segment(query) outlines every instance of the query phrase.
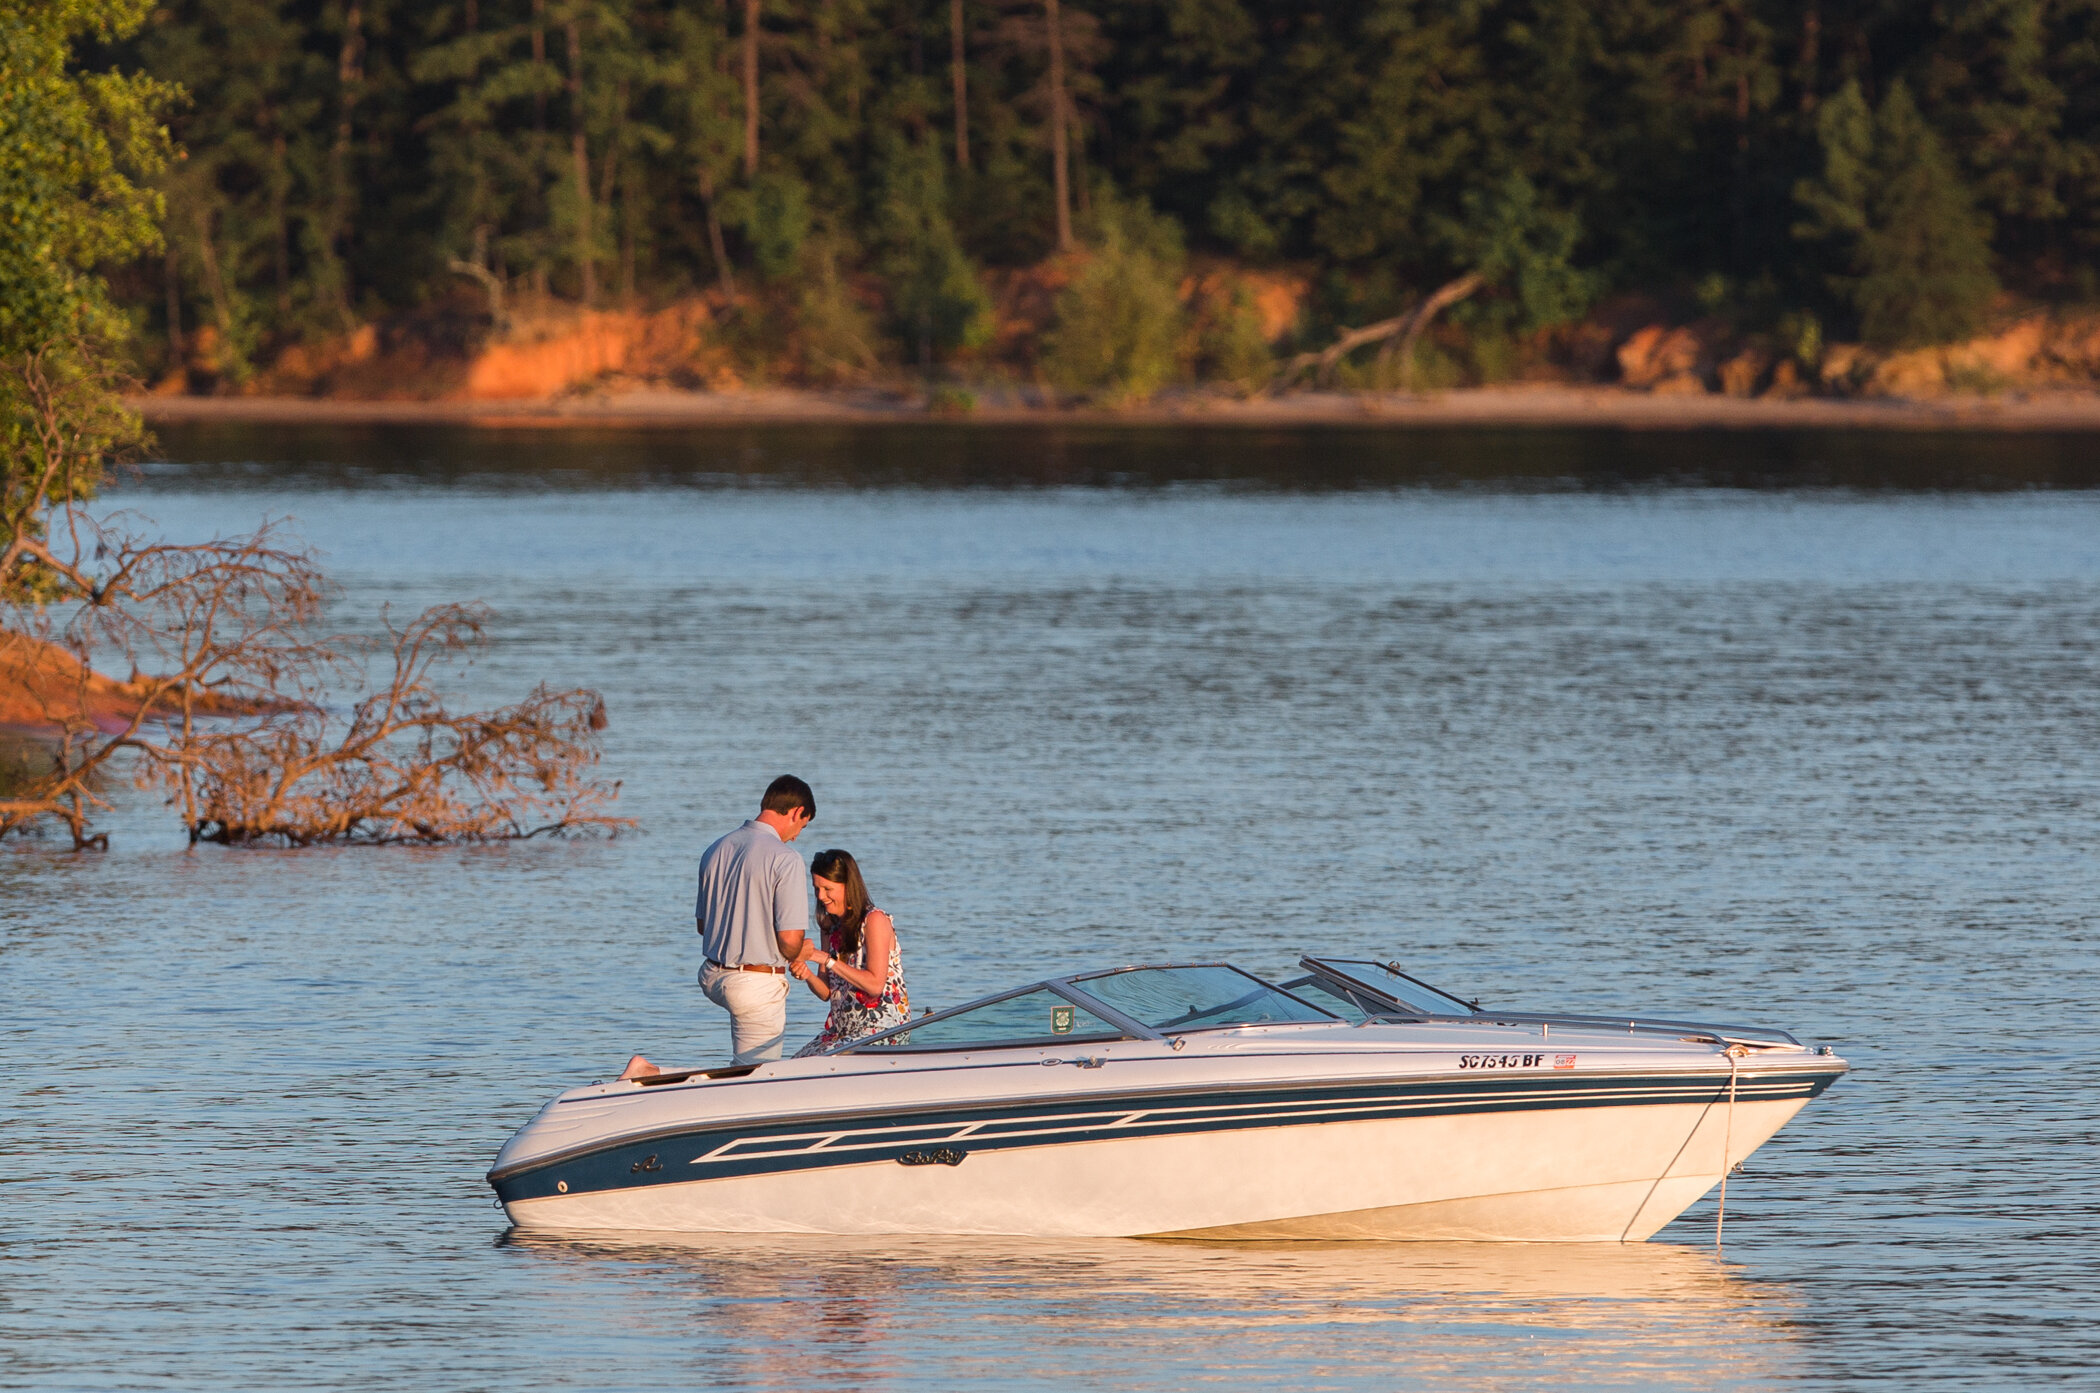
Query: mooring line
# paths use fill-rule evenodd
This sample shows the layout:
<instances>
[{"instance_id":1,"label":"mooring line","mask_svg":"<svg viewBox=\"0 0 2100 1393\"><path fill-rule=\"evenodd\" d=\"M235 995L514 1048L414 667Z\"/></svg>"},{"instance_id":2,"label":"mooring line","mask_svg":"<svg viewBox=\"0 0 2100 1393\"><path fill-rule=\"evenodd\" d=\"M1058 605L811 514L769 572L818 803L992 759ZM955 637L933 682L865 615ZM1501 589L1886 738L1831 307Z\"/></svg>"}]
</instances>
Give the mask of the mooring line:
<instances>
[{"instance_id":1,"label":"mooring line","mask_svg":"<svg viewBox=\"0 0 2100 1393\"><path fill-rule=\"evenodd\" d=\"M1730 1065L1728 1105L1724 1118L1724 1136L1723 1163L1717 1209L1715 1243L1717 1255L1721 1252L1728 1177L1731 1169L1733 1112L1736 1100L1739 1059L1747 1052L1745 1046L1729 1045L1726 1051Z\"/></svg>"},{"instance_id":2,"label":"mooring line","mask_svg":"<svg viewBox=\"0 0 2100 1393\"><path fill-rule=\"evenodd\" d=\"M1624 1243L1631 1230L1640 1220L1655 1193L1695 1138L1716 1099L1709 1097L1698 1117L1677 1150L1655 1178L1623 1230L1619 1242Z\"/></svg>"},{"instance_id":3,"label":"mooring line","mask_svg":"<svg viewBox=\"0 0 2100 1393\"><path fill-rule=\"evenodd\" d=\"M1654 1180L1622 1232L1619 1241L1625 1242L1632 1229L1637 1225L1656 1192L1700 1131L1715 1102L1719 1100L1719 1093L1708 1100L1677 1150ZM1729 1059L1731 1069L1728 1096L1727 1130L1724 1137L1723 1201L1725 1205L1726 1160L1725 1150L1732 1145L1732 1118L1738 1062L1741 1057L1748 1052L1746 1046L1732 1045L1723 1050ZM1717 1246L1719 1241L1719 1232L1717 1228Z\"/></svg>"}]
</instances>

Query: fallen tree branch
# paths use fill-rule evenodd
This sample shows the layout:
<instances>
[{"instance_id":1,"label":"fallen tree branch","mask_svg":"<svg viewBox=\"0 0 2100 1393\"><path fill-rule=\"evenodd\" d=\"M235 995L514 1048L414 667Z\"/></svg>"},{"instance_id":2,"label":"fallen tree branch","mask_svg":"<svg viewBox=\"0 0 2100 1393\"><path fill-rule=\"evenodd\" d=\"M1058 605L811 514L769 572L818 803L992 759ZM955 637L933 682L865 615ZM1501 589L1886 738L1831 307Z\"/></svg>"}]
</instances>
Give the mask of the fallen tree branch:
<instances>
[{"instance_id":1,"label":"fallen tree branch","mask_svg":"<svg viewBox=\"0 0 2100 1393\"><path fill-rule=\"evenodd\" d=\"M505 307L503 281L487 268L475 262L452 257L448 262L448 269L457 274L474 279L482 285L488 297L489 310L495 330L499 333L508 332L510 323Z\"/></svg>"},{"instance_id":2,"label":"fallen tree branch","mask_svg":"<svg viewBox=\"0 0 2100 1393\"><path fill-rule=\"evenodd\" d=\"M0 798L0 835L54 821L66 827L77 850L107 845L89 823L110 806L104 792L118 772L166 797L194 841L245 844L477 842L591 830L617 832L634 824L610 811L620 786L593 777L606 714L595 691L539 688L518 704L460 714L449 708L435 682L440 667L463 665L485 644L490 613L480 605L438 605L378 640L312 634L330 587L307 552L282 546L271 526L251 536L181 546L142 541L82 519L82 553L62 560L87 580L61 602L0 608L0 675L16 684L0 711L44 743ZM378 652L389 655L393 672L376 686L367 680L364 659ZM96 674L90 661L129 662L134 676L121 684Z\"/></svg>"},{"instance_id":3,"label":"fallen tree branch","mask_svg":"<svg viewBox=\"0 0 2100 1393\"><path fill-rule=\"evenodd\" d=\"M1330 386L1336 368L1349 353L1373 343L1384 342L1388 347L1380 355L1381 365L1387 361L1397 340L1402 363L1403 387L1411 390L1414 349L1421 333L1439 312L1475 293L1485 283L1479 275L1470 273L1444 284L1408 313L1354 329L1345 329L1332 345L1316 352L1302 353L1286 361L1277 374L1276 385L1285 386L1308 368L1313 368L1316 385Z\"/></svg>"},{"instance_id":4,"label":"fallen tree branch","mask_svg":"<svg viewBox=\"0 0 2100 1393\"><path fill-rule=\"evenodd\" d=\"M1445 284L1424 301L1409 317L1409 323L1401 335L1397 350L1401 365L1401 389L1412 392L1415 363L1415 349L1420 336L1435 316L1450 306L1470 296L1483 286L1483 278L1476 274L1468 274ZM1387 351L1391 351L1393 346L1389 343Z\"/></svg>"}]
</instances>

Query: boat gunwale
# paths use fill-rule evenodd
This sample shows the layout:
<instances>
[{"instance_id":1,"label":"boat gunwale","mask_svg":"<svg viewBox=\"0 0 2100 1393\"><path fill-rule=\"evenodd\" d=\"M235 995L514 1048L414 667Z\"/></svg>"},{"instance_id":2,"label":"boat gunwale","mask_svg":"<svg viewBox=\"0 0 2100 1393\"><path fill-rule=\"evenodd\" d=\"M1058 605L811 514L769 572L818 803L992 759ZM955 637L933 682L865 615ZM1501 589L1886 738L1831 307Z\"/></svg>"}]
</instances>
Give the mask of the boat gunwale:
<instances>
[{"instance_id":1,"label":"boat gunwale","mask_svg":"<svg viewBox=\"0 0 2100 1393\"><path fill-rule=\"evenodd\" d=\"M1823 1078L1816 1095L1850 1071L1850 1065L1838 1055L1813 1055L1780 1061L1769 1054L1730 1061L1731 1067L1670 1069L1651 1066L1565 1071L1490 1071L1452 1069L1356 1077L1225 1082L1194 1086L1184 1082L1115 1090L1063 1093L1033 1101L1021 1096L945 1102L932 1100L849 1109L798 1110L702 1121L691 1119L594 1139L488 1171L485 1178L492 1185L602 1151L726 1127L769 1127L805 1120L815 1123L874 1121L940 1108L944 1113L997 1111L1032 1102L1144 1101L1179 1095L1239 1098L1327 1084L1360 1088L1385 1084L1540 1079L1593 1082L1628 1079L1710 1080L1718 1091L1751 1075L1762 1083L1789 1075ZM967 1069L1034 1067L1050 1061L1000 1061L907 1071L914 1073L949 1073ZM825 1075L805 1079L737 1080L717 1086L828 1081ZM1306 1058L1309 1051L1279 1051L1262 1056L1236 1052L1230 1058ZM1717 1052L1700 1056L1701 1062L1729 1057ZM1156 1057L1107 1062L1159 1062ZM635 1093L615 1096L616 1101L644 1096ZM1465 1052L1437 1049L1438 1054Z\"/></svg>"}]
</instances>

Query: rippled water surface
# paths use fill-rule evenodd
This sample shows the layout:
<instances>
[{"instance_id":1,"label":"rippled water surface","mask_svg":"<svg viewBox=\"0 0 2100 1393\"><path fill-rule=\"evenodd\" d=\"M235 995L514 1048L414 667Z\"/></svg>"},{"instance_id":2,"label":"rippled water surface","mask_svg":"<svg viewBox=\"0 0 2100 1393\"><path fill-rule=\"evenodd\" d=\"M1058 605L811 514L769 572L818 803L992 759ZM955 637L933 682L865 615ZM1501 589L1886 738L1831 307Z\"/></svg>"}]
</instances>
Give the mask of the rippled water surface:
<instances>
[{"instance_id":1,"label":"rippled water surface","mask_svg":"<svg viewBox=\"0 0 2100 1393\"><path fill-rule=\"evenodd\" d=\"M2082 482L2089 450L2058 439L1732 437L747 433L707 438L193 431L111 499L189 537L292 514L344 584L338 622L470 596L498 606L497 645L461 682L489 702L546 680L600 687L613 711L605 759L646 831L623 840L443 851L189 852L150 803L125 806L107 856L12 846L0 864L0 1386L88 1388L1731 1388L2091 1383L2100 1355L2091 1320L2100 788L2100 494L2009 488ZM556 1089L613 1072L630 1051L697 1063L724 1053L725 1023L692 986L691 863L786 768L816 784L821 814L808 842L852 848L901 927L915 1004L952 1005L982 991L1085 965L1212 955L1280 971L1307 949L1372 950L1486 1002L1760 1020L1836 1046L1856 1067L1730 1185L1726 1253L1715 1256L1711 1200L1638 1248L711 1239L566 1242L509 1234L480 1177L501 1141ZM818 1004L802 996L790 1031L815 1030Z\"/></svg>"}]
</instances>

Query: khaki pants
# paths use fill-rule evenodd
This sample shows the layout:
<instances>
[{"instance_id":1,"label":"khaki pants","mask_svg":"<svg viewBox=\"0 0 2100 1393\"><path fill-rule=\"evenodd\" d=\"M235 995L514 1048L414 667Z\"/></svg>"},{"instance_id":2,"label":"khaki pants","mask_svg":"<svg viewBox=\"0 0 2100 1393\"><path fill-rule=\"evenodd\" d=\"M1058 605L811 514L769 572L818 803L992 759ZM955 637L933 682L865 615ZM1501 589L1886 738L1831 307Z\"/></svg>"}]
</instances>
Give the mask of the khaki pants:
<instances>
[{"instance_id":1,"label":"khaki pants","mask_svg":"<svg viewBox=\"0 0 2100 1393\"><path fill-rule=\"evenodd\" d=\"M786 1009L790 979L784 974L761 973L707 965L700 972L699 985L709 1000L731 1013L734 1063L741 1065L781 1059L786 1022Z\"/></svg>"}]
</instances>

